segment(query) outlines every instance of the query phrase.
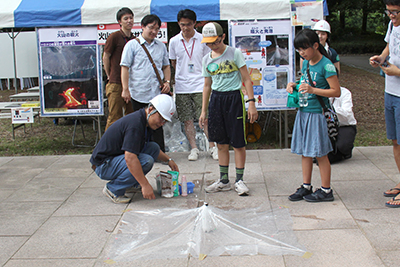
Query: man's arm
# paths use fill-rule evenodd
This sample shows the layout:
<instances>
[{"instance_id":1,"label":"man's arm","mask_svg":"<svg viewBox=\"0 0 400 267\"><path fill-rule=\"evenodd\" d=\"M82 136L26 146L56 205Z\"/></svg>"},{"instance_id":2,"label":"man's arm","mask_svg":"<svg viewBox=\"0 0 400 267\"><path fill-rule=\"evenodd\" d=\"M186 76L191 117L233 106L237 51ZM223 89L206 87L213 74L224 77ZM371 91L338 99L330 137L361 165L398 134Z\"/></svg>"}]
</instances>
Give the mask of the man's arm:
<instances>
[{"instance_id":1,"label":"man's arm","mask_svg":"<svg viewBox=\"0 0 400 267\"><path fill-rule=\"evenodd\" d=\"M168 65L164 65L162 68L163 73L164 75L164 79L169 82L164 82L163 87L161 89L161 93L168 94L170 94L170 87L171 73L170 66Z\"/></svg>"},{"instance_id":2,"label":"man's arm","mask_svg":"<svg viewBox=\"0 0 400 267\"><path fill-rule=\"evenodd\" d=\"M171 158L166 154L162 151L160 149L159 157L158 155L158 160L166 162L168 162L168 164L171 169L171 170L179 172L179 169L177 165L172 158Z\"/></svg>"},{"instance_id":3,"label":"man's arm","mask_svg":"<svg viewBox=\"0 0 400 267\"><path fill-rule=\"evenodd\" d=\"M171 59L171 63L172 67L176 70L176 64L177 60L175 59L176 60Z\"/></svg>"},{"instance_id":4,"label":"man's arm","mask_svg":"<svg viewBox=\"0 0 400 267\"><path fill-rule=\"evenodd\" d=\"M122 93L121 95L125 102L127 103L131 100L131 96L129 90L129 68L125 66L121 66L121 77L122 89Z\"/></svg>"},{"instance_id":5,"label":"man's arm","mask_svg":"<svg viewBox=\"0 0 400 267\"><path fill-rule=\"evenodd\" d=\"M125 160L128 168L131 173L138 183L141 184L143 197L147 199L155 199L155 197L152 186L150 184L144 174L139 160L136 154L126 151L125 152Z\"/></svg>"},{"instance_id":6,"label":"man's arm","mask_svg":"<svg viewBox=\"0 0 400 267\"><path fill-rule=\"evenodd\" d=\"M103 55L103 64L105 72L107 76L107 80L109 79L110 75L110 66L111 68L110 60L111 54L107 52L104 52Z\"/></svg>"}]
</instances>

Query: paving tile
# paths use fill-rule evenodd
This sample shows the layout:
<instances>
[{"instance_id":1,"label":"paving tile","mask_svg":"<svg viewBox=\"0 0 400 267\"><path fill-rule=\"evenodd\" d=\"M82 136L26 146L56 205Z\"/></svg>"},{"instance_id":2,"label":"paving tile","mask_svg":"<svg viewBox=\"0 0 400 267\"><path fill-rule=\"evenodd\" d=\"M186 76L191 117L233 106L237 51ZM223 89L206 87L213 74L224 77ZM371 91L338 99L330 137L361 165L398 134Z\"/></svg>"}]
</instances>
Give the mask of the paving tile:
<instances>
[{"instance_id":1,"label":"paving tile","mask_svg":"<svg viewBox=\"0 0 400 267\"><path fill-rule=\"evenodd\" d=\"M399 265L399 261L400 249L396 249L398 250L388 251L382 251L378 252L379 257L380 256L386 267L398 267Z\"/></svg>"},{"instance_id":2,"label":"paving tile","mask_svg":"<svg viewBox=\"0 0 400 267\"><path fill-rule=\"evenodd\" d=\"M55 212L54 216L82 216L105 215L121 215L126 208L126 205L113 203L109 198L103 195L102 190L104 188L80 188L75 191L61 207Z\"/></svg>"},{"instance_id":3,"label":"paving tile","mask_svg":"<svg viewBox=\"0 0 400 267\"><path fill-rule=\"evenodd\" d=\"M0 189L0 202L7 199L11 194L15 192L15 189Z\"/></svg>"},{"instance_id":4,"label":"paving tile","mask_svg":"<svg viewBox=\"0 0 400 267\"><path fill-rule=\"evenodd\" d=\"M259 150L247 151L245 179L252 195L240 198L234 190L210 194L204 192L205 185L219 178L219 164L205 153L201 153L199 160L191 163L187 159L188 152L168 153L176 162L189 181L196 183L194 193L186 197L162 198L156 194L156 200L143 199L141 193L134 194L131 204L115 204L101 193L106 182L97 177L90 167L90 155L44 156L32 157L0 157L0 247L0 266L7 261L6 266L196 266L283 266L287 267L310 266L398 266L400 227L398 210L386 208L384 204L387 199L381 194L400 181L400 174L394 161L392 147L355 147L351 159L332 165L332 185L336 201L325 203L290 202L287 198L302 183L301 156L292 154L289 149ZM288 208L293 222L293 228L300 244L313 254L309 259L293 255L277 256L232 256L208 257L202 261L192 258L186 259L168 259L113 263L107 260L106 252L110 240L117 231L121 216L129 210L151 210L167 208L192 209L205 202L222 209L259 207L264 204L272 208ZM156 191L155 175L159 172L169 170L167 165L155 163L153 170L146 175L150 183ZM229 176L232 183L235 179L234 152L230 150ZM317 189L320 185L319 167L313 164L313 186Z\"/></svg>"},{"instance_id":5,"label":"paving tile","mask_svg":"<svg viewBox=\"0 0 400 267\"><path fill-rule=\"evenodd\" d=\"M11 260L3 267L63 267L67 266L82 267L90 267L94 265L96 260L94 259L45 259L35 260L30 259L28 260Z\"/></svg>"},{"instance_id":6,"label":"paving tile","mask_svg":"<svg viewBox=\"0 0 400 267\"><path fill-rule=\"evenodd\" d=\"M63 156L28 156L24 157L13 157L11 161L7 165L12 165L17 167L30 168L36 169L38 168L42 168L44 169L48 167L61 158Z\"/></svg>"},{"instance_id":7,"label":"paving tile","mask_svg":"<svg viewBox=\"0 0 400 267\"><path fill-rule=\"evenodd\" d=\"M104 256L99 259L94 266L97 267L111 267L109 266L116 267L129 267L133 266L138 267L149 267L158 266L169 267L186 266L190 266L192 265L188 265L188 259L172 259L164 260L166 259L150 260L146 260L124 261L115 261Z\"/></svg>"},{"instance_id":8,"label":"paving tile","mask_svg":"<svg viewBox=\"0 0 400 267\"><path fill-rule=\"evenodd\" d=\"M91 167L87 165L87 168L72 168L70 167L74 165L65 165L68 167L61 168L57 165L53 165L42 171L35 177L40 178L66 178L64 179L73 178L81 178L83 182L93 171Z\"/></svg>"},{"instance_id":9,"label":"paving tile","mask_svg":"<svg viewBox=\"0 0 400 267\"><path fill-rule=\"evenodd\" d=\"M211 257L207 257L203 260L191 258L188 266L192 267L213 266L269 266L280 267L280 266L284 267L285 265L284 261L282 256L273 256L257 255L252 256L231 256Z\"/></svg>"},{"instance_id":10,"label":"paving tile","mask_svg":"<svg viewBox=\"0 0 400 267\"><path fill-rule=\"evenodd\" d=\"M26 241L29 237L30 236L12 236L8 237L0 236L0 266L4 266L4 265L11 257Z\"/></svg>"},{"instance_id":11,"label":"paving tile","mask_svg":"<svg viewBox=\"0 0 400 267\"><path fill-rule=\"evenodd\" d=\"M67 199L78 187L82 182L82 178L76 178L72 177L68 178L59 178L54 177L50 178L34 178L26 183L23 187L13 193L7 200L10 201L63 201Z\"/></svg>"},{"instance_id":12,"label":"paving tile","mask_svg":"<svg viewBox=\"0 0 400 267\"><path fill-rule=\"evenodd\" d=\"M44 170L39 168L37 169L21 168L9 166L2 166L4 167L0 167L0 188L5 189L18 189L22 187L26 183L39 174Z\"/></svg>"},{"instance_id":13,"label":"paving tile","mask_svg":"<svg viewBox=\"0 0 400 267\"><path fill-rule=\"evenodd\" d=\"M29 258L33 259L76 258L97 258L102 250L110 234L118 223L120 216L96 216L84 217L79 216L75 217L52 217L36 232L14 256L13 259L25 259Z\"/></svg>"},{"instance_id":14,"label":"paving tile","mask_svg":"<svg viewBox=\"0 0 400 267\"><path fill-rule=\"evenodd\" d=\"M58 158L58 160L54 162L51 166L56 168L58 167L67 168L65 167L70 168L72 167L78 169L90 169L91 171L91 164L89 160L90 160L91 155L63 155L62 157Z\"/></svg>"},{"instance_id":15,"label":"paving tile","mask_svg":"<svg viewBox=\"0 0 400 267\"><path fill-rule=\"evenodd\" d=\"M321 230L295 231L295 233L298 238L299 243L305 246L308 252L312 254L310 258L305 258L297 256L289 255L284 256L286 265L288 267L328 266L333 267L353 266L374 267L384 266L374 249L359 229L332 229L330 230Z\"/></svg>"},{"instance_id":16,"label":"paving tile","mask_svg":"<svg viewBox=\"0 0 400 267\"><path fill-rule=\"evenodd\" d=\"M344 181L349 180L353 181L358 180L383 180L388 178L386 174L370 161L368 160L350 160L331 165L331 170L332 180L339 181Z\"/></svg>"},{"instance_id":17,"label":"paving tile","mask_svg":"<svg viewBox=\"0 0 400 267\"><path fill-rule=\"evenodd\" d=\"M400 223L399 225L400 217L399 209L395 209L383 207L382 209L359 209L349 210L354 217L359 226L364 232L366 236L373 246L377 249L381 251L387 251L396 250L400 253L399 243L400 245ZM383 199L383 200L387 200L387 198Z\"/></svg>"},{"instance_id":18,"label":"paving tile","mask_svg":"<svg viewBox=\"0 0 400 267\"><path fill-rule=\"evenodd\" d=\"M42 224L46 222L51 215L58 209L62 202L9 202L3 201L0 205L0 236L27 235L32 235Z\"/></svg>"},{"instance_id":19,"label":"paving tile","mask_svg":"<svg viewBox=\"0 0 400 267\"><path fill-rule=\"evenodd\" d=\"M107 181L103 180L97 176L95 172L94 172L90 174L82 184L80 187L82 188L85 187L103 188Z\"/></svg>"},{"instance_id":20,"label":"paving tile","mask_svg":"<svg viewBox=\"0 0 400 267\"><path fill-rule=\"evenodd\" d=\"M311 203L304 201L291 202L287 197L271 197L271 201L275 204L289 209L293 222L293 230L300 230L323 229L341 229L356 228L357 225L350 213L340 200L336 200L332 202L318 203Z\"/></svg>"},{"instance_id":21,"label":"paving tile","mask_svg":"<svg viewBox=\"0 0 400 267\"><path fill-rule=\"evenodd\" d=\"M340 199L345 204L348 209L357 209L376 208L380 208L384 207L385 200L383 197L383 192L392 187L393 187L393 183L388 180L378 180L374 181L368 180L366 181L332 181L332 186Z\"/></svg>"},{"instance_id":22,"label":"paving tile","mask_svg":"<svg viewBox=\"0 0 400 267\"><path fill-rule=\"evenodd\" d=\"M0 167L10 162L11 160L12 162L13 157L0 157Z\"/></svg>"}]
</instances>

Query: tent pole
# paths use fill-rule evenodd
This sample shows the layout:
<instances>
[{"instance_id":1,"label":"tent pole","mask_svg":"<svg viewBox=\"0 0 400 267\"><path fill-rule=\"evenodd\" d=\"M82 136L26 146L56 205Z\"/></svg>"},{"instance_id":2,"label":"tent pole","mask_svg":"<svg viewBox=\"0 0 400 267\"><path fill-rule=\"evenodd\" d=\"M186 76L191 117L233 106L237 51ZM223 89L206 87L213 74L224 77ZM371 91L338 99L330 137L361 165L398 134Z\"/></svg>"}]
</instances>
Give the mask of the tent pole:
<instances>
[{"instance_id":1,"label":"tent pole","mask_svg":"<svg viewBox=\"0 0 400 267\"><path fill-rule=\"evenodd\" d=\"M15 43L15 39L19 33L19 31L15 36L14 34L14 30L12 27L12 36L9 37L12 39L13 47L13 52L14 68L14 77L15 85L14 83L15 89L15 93L16 95L18 91L17 80L17 71L16 60Z\"/></svg>"}]
</instances>

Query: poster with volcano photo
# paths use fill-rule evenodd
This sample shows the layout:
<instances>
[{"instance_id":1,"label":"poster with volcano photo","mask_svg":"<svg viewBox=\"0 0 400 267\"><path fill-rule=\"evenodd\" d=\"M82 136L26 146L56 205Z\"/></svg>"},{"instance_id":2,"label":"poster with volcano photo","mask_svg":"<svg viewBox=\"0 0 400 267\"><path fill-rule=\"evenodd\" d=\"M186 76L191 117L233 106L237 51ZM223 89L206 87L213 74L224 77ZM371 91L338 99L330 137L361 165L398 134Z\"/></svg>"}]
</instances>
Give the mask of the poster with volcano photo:
<instances>
[{"instance_id":1,"label":"poster with volcano photo","mask_svg":"<svg viewBox=\"0 0 400 267\"><path fill-rule=\"evenodd\" d=\"M103 115L103 105L101 89L99 50L97 43L97 27L66 27L64 28L39 28L37 31L39 46L39 58L41 115L51 117Z\"/></svg>"}]
</instances>

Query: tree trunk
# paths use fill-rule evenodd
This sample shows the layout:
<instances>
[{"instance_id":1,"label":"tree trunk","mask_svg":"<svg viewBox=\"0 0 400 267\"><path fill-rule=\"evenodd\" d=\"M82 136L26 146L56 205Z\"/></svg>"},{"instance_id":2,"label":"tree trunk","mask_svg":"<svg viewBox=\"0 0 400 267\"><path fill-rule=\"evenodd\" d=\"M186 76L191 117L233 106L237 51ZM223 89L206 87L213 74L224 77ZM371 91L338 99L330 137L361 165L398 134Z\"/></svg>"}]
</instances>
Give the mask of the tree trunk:
<instances>
[{"instance_id":1,"label":"tree trunk","mask_svg":"<svg viewBox=\"0 0 400 267\"><path fill-rule=\"evenodd\" d=\"M367 30L367 20L369 11L368 4L369 6L369 1L365 0L363 3L362 12L362 23L361 34L366 34Z\"/></svg>"},{"instance_id":2,"label":"tree trunk","mask_svg":"<svg viewBox=\"0 0 400 267\"><path fill-rule=\"evenodd\" d=\"M345 12L347 11L343 10L340 10L340 27L343 31L345 28Z\"/></svg>"}]
</instances>

